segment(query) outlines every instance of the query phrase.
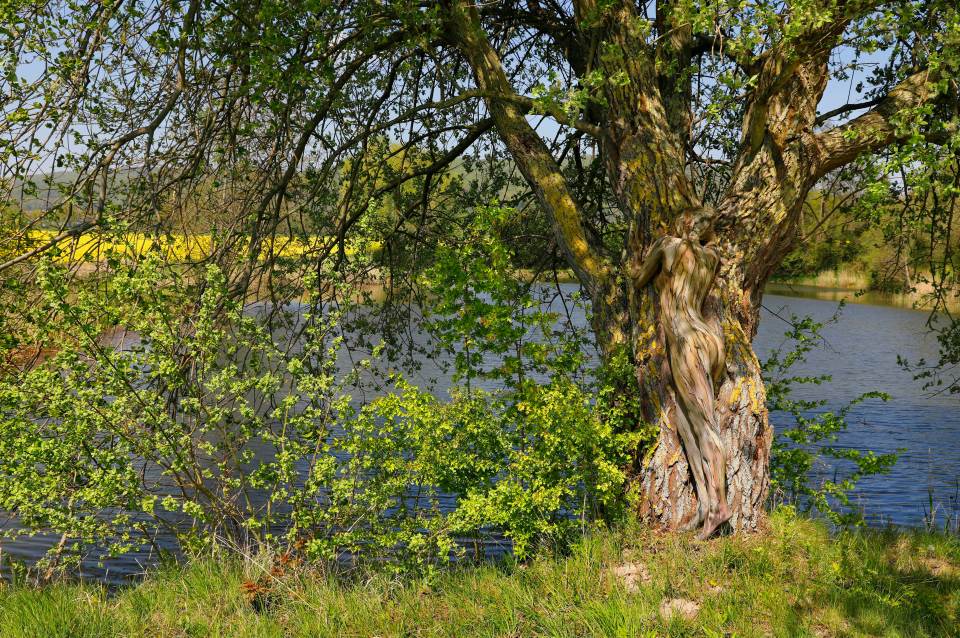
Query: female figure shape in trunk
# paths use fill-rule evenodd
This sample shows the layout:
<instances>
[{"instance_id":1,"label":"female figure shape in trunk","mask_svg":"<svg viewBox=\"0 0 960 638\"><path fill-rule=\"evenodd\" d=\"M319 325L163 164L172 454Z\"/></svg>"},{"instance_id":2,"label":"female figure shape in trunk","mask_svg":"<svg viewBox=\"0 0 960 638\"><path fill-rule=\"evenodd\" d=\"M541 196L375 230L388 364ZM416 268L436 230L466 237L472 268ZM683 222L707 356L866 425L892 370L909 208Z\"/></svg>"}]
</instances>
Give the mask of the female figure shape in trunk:
<instances>
[{"instance_id":1,"label":"female figure shape in trunk","mask_svg":"<svg viewBox=\"0 0 960 638\"><path fill-rule=\"evenodd\" d=\"M655 242L648 256L634 272L637 287L642 288L652 280L659 297L659 314L665 333L672 382L676 397L675 421L694 480L698 503L698 513L691 526L703 525L698 537L707 538L732 516L726 501L725 459L716 421L715 390L723 372L725 355L722 331L703 317L703 304L714 283L720 260L718 252L713 245L713 212L704 208L685 212L679 220L679 237L664 236Z\"/></svg>"}]
</instances>

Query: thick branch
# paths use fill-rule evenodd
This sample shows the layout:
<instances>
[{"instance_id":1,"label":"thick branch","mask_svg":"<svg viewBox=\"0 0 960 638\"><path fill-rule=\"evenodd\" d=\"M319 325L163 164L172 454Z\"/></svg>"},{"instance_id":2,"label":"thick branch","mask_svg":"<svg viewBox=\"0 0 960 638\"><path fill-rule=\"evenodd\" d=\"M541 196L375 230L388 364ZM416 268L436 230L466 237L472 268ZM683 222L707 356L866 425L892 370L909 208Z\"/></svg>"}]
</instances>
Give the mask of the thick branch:
<instances>
[{"instance_id":1,"label":"thick branch","mask_svg":"<svg viewBox=\"0 0 960 638\"><path fill-rule=\"evenodd\" d=\"M486 103L497 129L517 165L549 216L555 233L568 261L583 284L593 291L599 281L606 277L609 268L602 258L600 248L591 244L582 224L582 213L557 163L540 137L525 118L525 109L518 106L517 101L521 99L510 85L498 56L481 28L478 12L473 5L458 1L447 4L446 8L449 25L449 35L455 45L468 60L480 89L491 94L510 97L487 97Z\"/></svg>"},{"instance_id":2,"label":"thick branch","mask_svg":"<svg viewBox=\"0 0 960 638\"><path fill-rule=\"evenodd\" d=\"M771 118L788 113L789 128L802 129L807 124L789 116L789 112L803 112L804 118L810 114L811 120L815 118L815 111L808 113L811 100L814 108L827 85L824 81L830 53L836 46L853 17L876 0L852 1L840 0L833 9L833 18L803 33L779 43L759 55L756 60L757 78L756 86L750 98L744 120L744 139L749 156L756 154L760 149L771 127ZM796 86L797 75L819 80L802 88L799 96L784 95L791 93L790 88Z\"/></svg>"},{"instance_id":3,"label":"thick branch","mask_svg":"<svg viewBox=\"0 0 960 638\"><path fill-rule=\"evenodd\" d=\"M815 168L818 177L851 162L863 153L878 150L910 135L911 131L899 127L896 121L898 115L909 109L923 105L936 97L929 72L922 70L910 76L895 87L870 111L841 126L835 127L814 137L822 159Z\"/></svg>"}]
</instances>

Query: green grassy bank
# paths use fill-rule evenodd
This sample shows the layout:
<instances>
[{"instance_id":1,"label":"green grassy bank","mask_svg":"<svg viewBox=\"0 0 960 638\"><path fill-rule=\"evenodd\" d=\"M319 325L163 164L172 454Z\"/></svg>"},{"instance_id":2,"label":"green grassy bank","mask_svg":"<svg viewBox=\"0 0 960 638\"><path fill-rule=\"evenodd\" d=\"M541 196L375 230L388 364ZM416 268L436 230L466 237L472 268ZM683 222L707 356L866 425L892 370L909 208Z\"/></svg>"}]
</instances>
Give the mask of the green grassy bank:
<instances>
[{"instance_id":1,"label":"green grassy bank","mask_svg":"<svg viewBox=\"0 0 960 638\"><path fill-rule=\"evenodd\" d=\"M688 536L664 535L642 530L590 534L567 557L538 559L525 565L472 567L448 571L431 580L403 581L381 576L339 581L316 571L287 566L255 561L201 562L152 574L145 582L112 595L93 585L62 584L38 589L8 586L0 590L0 637L171 636L897 636L960 636L960 540L954 537L910 532L857 532L832 536L820 525L782 510L771 517L767 533L698 543Z\"/></svg>"},{"instance_id":2,"label":"green grassy bank","mask_svg":"<svg viewBox=\"0 0 960 638\"><path fill-rule=\"evenodd\" d=\"M931 309L935 296L934 287L928 282L930 274L920 273L925 281L914 282L910 291L895 292L876 289L877 283L871 276L871 272L862 265L858 267L848 265L839 268L826 270L816 275L802 276L790 276L776 275L767 285L767 293L803 296L832 301L844 299L850 302L880 305L887 305L924 310ZM951 311L960 310L960 303L956 299L956 295L948 294L941 300Z\"/></svg>"}]
</instances>

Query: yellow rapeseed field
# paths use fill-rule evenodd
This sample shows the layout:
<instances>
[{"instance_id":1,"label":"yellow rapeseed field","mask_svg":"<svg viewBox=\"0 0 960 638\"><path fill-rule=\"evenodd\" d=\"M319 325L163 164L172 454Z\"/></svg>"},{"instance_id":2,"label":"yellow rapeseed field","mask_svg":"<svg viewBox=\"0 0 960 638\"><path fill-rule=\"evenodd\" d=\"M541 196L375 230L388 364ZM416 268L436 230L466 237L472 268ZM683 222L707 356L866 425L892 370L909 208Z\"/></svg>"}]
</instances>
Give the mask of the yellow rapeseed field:
<instances>
[{"instance_id":1,"label":"yellow rapeseed field","mask_svg":"<svg viewBox=\"0 0 960 638\"><path fill-rule=\"evenodd\" d=\"M211 256L215 238L208 233L164 235L152 235L132 232L119 235L108 235L92 232L61 242L55 259L62 263L82 261L93 262L103 261L111 254L123 257L136 257L156 251L165 260L175 262L199 261ZM312 236L308 239L284 236L276 236L262 248L262 256L270 255L289 258L303 255L329 245L333 238L328 236ZM41 245L57 235L56 231L34 230L28 233L29 240L36 245ZM361 246L352 241L346 248L347 255L354 255L362 250L368 252L379 250L380 242L366 242ZM244 250L243 244L233 250Z\"/></svg>"}]
</instances>

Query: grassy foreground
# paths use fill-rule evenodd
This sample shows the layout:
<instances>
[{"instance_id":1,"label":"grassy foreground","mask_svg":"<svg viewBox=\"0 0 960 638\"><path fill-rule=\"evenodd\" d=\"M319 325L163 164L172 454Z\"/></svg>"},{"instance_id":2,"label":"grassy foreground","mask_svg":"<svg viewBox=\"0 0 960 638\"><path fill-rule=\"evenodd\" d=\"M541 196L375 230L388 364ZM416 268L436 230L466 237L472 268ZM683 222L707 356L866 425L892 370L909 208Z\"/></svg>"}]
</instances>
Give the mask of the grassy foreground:
<instances>
[{"instance_id":1,"label":"grassy foreground","mask_svg":"<svg viewBox=\"0 0 960 638\"><path fill-rule=\"evenodd\" d=\"M960 636L960 539L912 532L863 532L832 536L820 525L782 510L772 515L768 532L751 537L727 538L701 543L689 538L636 530L588 535L568 557L540 559L525 565L472 567L449 571L430 581L399 581L376 576L346 584L312 571L287 569L279 577L267 575L269 565L255 561L220 562L203 561L153 574L143 583L112 595L93 585L54 585L39 590L9 586L0 590L0 637L172 636L914 636Z\"/></svg>"}]
</instances>

